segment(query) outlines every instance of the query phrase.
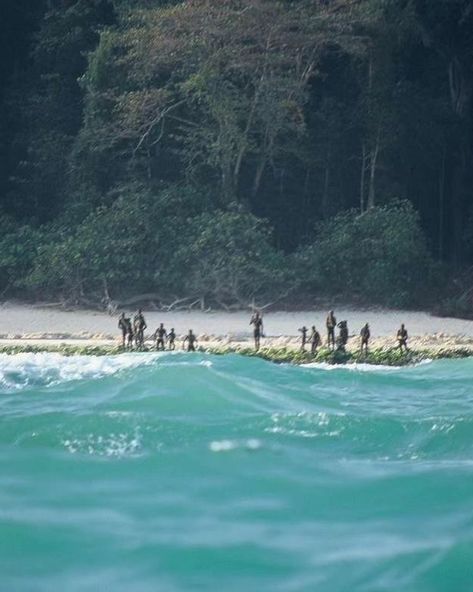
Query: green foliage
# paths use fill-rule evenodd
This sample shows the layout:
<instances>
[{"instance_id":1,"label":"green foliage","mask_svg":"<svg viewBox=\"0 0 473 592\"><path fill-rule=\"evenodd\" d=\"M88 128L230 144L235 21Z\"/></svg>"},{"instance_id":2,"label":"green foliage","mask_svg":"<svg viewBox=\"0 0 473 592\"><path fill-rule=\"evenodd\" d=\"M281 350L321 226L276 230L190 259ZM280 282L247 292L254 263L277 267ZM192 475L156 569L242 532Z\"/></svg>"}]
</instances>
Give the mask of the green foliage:
<instances>
[{"instance_id":1,"label":"green foliage","mask_svg":"<svg viewBox=\"0 0 473 592\"><path fill-rule=\"evenodd\" d=\"M60 295L79 302L120 299L140 292L155 292L164 302L178 298L200 299L203 304L229 307L274 301L286 296L306 301L317 296L398 306L428 304L435 295L431 288L452 276L452 266L468 268L473 261L473 224L468 221L473 186L473 51L471 0L359 0L272 2L268 0L38 0L33 9L23 0L5 0L5 18L0 27L9 38L5 52L0 57L0 208L13 218L0 221L0 291L32 297ZM471 308L471 280L455 269L457 290L447 291L445 309L463 312ZM434 267L427 249L446 265ZM385 206L398 195L405 201L394 206Z\"/></svg>"},{"instance_id":2,"label":"green foliage","mask_svg":"<svg viewBox=\"0 0 473 592\"><path fill-rule=\"evenodd\" d=\"M250 214L215 210L211 213L201 213L207 200L191 188L183 186L172 188L153 194L138 185L121 188L109 207L101 207L79 224L73 233L59 232L52 243L47 241L38 246L38 254L27 280L30 289L50 295L58 290L66 297L79 302L86 300L87 295L124 296L151 292L164 299L190 296L222 306L238 304L246 306L251 300L273 297L280 290L285 291L288 278L284 257L270 246L270 230L265 224Z\"/></svg>"},{"instance_id":3,"label":"green foliage","mask_svg":"<svg viewBox=\"0 0 473 592\"><path fill-rule=\"evenodd\" d=\"M237 304L244 307L253 302L262 303L264 299L273 299L286 292L291 285L291 276L284 256L271 246L271 232L268 225L250 214L222 211L204 214L188 221L183 231L184 239L176 254L180 269L185 270L186 288L189 293L199 295L222 306Z\"/></svg>"},{"instance_id":4,"label":"green foliage","mask_svg":"<svg viewBox=\"0 0 473 592\"><path fill-rule=\"evenodd\" d=\"M24 277L28 274L36 255L37 244L41 237L41 233L27 226L19 226L10 218L3 216L0 219L0 291L4 293L8 291L14 294L21 294L20 290L23 286Z\"/></svg>"},{"instance_id":5,"label":"green foliage","mask_svg":"<svg viewBox=\"0 0 473 592\"><path fill-rule=\"evenodd\" d=\"M409 203L401 202L393 205L373 208L361 215L354 211L343 213L317 226L315 243L297 253L296 259L308 290L319 294L339 296L343 298L360 298L366 302L373 302L400 307L413 304L428 293L433 266L419 222L417 214Z\"/></svg>"},{"instance_id":6,"label":"green foliage","mask_svg":"<svg viewBox=\"0 0 473 592\"><path fill-rule=\"evenodd\" d=\"M13 84L8 106L10 111L11 125L19 128L12 151L17 159L7 183L16 198L12 208L16 216L23 220L48 222L61 212L65 193L69 183L68 159L74 144L74 139L82 124L82 95L77 80L85 71L87 64L87 53L96 45L98 38L97 29L112 21L111 7L106 0L79 0L73 3L67 2L55 7L53 2L43 3L50 8L40 22L27 69L21 82L17 80Z\"/></svg>"},{"instance_id":7,"label":"green foliage","mask_svg":"<svg viewBox=\"0 0 473 592\"><path fill-rule=\"evenodd\" d=\"M286 347L263 347L257 351L250 347L219 346L201 350L214 355L236 354L248 357L258 357L274 363L296 364L300 365L312 363L336 365L349 364L366 364L398 367L416 364L424 360L441 359L456 359L472 357L473 349L452 347L439 350L410 350L402 354L398 348L386 348L372 349L367 353L333 350L322 348L314 356L310 352Z\"/></svg>"},{"instance_id":8,"label":"green foliage","mask_svg":"<svg viewBox=\"0 0 473 592\"><path fill-rule=\"evenodd\" d=\"M434 308L434 313L439 316L450 317L454 317L466 319L473 319L473 300L471 292L471 288L467 292L462 294L445 298Z\"/></svg>"},{"instance_id":9,"label":"green foliage","mask_svg":"<svg viewBox=\"0 0 473 592\"><path fill-rule=\"evenodd\" d=\"M308 98L307 85L316 70L322 48L330 33L332 43L339 38L338 30L326 16L319 15L316 7L287 11L281 4L255 0L215 3L198 0L170 8L132 9L119 31L105 32L89 61L89 69L83 80L88 90L85 125L80 137L87 151L93 153L107 145L133 154L136 175L144 161L150 167L156 160L154 147L159 146L159 161L167 163L178 154L174 164L179 175L198 182L218 184L222 197L227 203L246 199L248 193L257 193L266 169L283 155L297 155L296 145L301 142L305 131L304 107ZM168 166L150 172L165 181L169 174ZM104 109L96 108L101 104L109 107Z\"/></svg>"},{"instance_id":10,"label":"green foliage","mask_svg":"<svg viewBox=\"0 0 473 592\"><path fill-rule=\"evenodd\" d=\"M27 280L30 289L37 290L50 294L58 290L66 297L79 301L88 294L100 294L104 296L108 293L126 295L143 291L148 292L159 286L165 295L170 288L169 282L175 277L171 272L171 278L165 278L165 272L172 270L173 255L179 244L180 222L179 214L190 213L193 207L201 207L206 199L198 198L194 190L183 187L167 190L155 195L143 187L132 185L121 187L113 196L111 205L99 207L71 232L62 229L52 242L46 241L38 247L38 253L34 267Z\"/></svg>"}]
</instances>

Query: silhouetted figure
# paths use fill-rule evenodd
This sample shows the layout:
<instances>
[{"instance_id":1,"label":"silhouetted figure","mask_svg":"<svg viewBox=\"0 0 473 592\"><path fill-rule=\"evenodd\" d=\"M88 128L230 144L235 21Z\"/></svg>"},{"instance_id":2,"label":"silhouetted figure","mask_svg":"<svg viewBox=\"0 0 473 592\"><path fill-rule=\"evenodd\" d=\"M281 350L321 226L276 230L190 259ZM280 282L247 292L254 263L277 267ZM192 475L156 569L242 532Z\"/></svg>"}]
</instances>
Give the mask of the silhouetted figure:
<instances>
[{"instance_id":1,"label":"silhouetted figure","mask_svg":"<svg viewBox=\"0 0 473 592\"><path fill-rule=\"evenodd\" d=\"M133 334L131 322L130 318L126 317L124 312L119 316L118 327L122 332L122 346L124 349L126 345L132 346Z\"/></svg>"},{"instance_id":2,"label":"silhouetted figure","mask_svg":"<svg viewBox=\"0 0 473 592\"><path fill-rule=\"evenodd\" d=\"M408 333L403 323L397 333L397 336L398 346L402 354L403 349L403 347L406 352L408 351L407 345L408 335Z\"/></svg>"},{"instance_id":3,"label":"silhouetted figure","mask_svg":"<svg viewBox=\"0 0 473 592\"><path fill-rule=\"evenodd\" d=\"M262 318L259 312L255 312L252 317L249 324L254 326L253 334L254 334L255 349L259 351L260 345L260 340L262 335L263 329L263 323Z\"/></svg>"},{"instance_id":4,"label":"silhouetted figure","mask_svg":"<svg viewBox=\"0 0 473 592\"><path fill-rule=\"evenodd\" d=\"M329 312L326 320L327 336L327 346L333 349L335 348L335 327L337 326L337 322L333 310Z\"/></svg>"},{"instance_id":5,"label":"silhouetted figure","mask_svg":"<svg viewBox=\"0 0 473 592\"><path fill-rule=\"evenodd\" d=\"M175 344L176 334L173 327L171 329L167 336L168 343L168 347L171 351L175 350Z\"/></svg>"},{"instance_id":6,"label":"silhouetted figure","mask_svg":"<svg viewBox=\"0 0 473 592\"><path fill-rule=\"evenodd\" d=\"M362 328L360 332L361 342L361 351L363 354L363 349L367 354L368 352L368 345L370 337L370 332L369 325L367 322Z\"/></svg>"},{"instance_id":7,"label":"silhouetted figure","mask_svg":"<svg viewBox=\"0 0 473 592\"><path fill-rule=\"evenodd\" d=\"M135 343L137 347L142 348L144 344L144 332L147 326L144 316L142 312L142 309L138 309L138 310L134 317L133 322L133 326L135 338Z\"/></svg>"},{"instance_id":8,"label":"silhouetted figure","mask_svg":"<svg viewBox=\"0 0 473 592\"><path fill-rule=\"evenodd\" d=\"M155 333L156 343L156 349L159 350L164 351L165 347L165 338L167 337L167 333L162 322L160 324Z\"/></svg>"},{"instance_id":9,"label":"silhouetted figure","mask_svg":"<svg viewBox=\"0 0 473 592\"><path fill-rule=\"evenodd\" d=\"M340 329L338 338L337 343L337 349L342 350L340 351L345 351L346 346L348 341L349 334L347 322L348 321L344 320L338 323L337 327Z\"/></svg>"},{"instance_id":10,"label":"silhouetted figure","mask_svg":"<svg viewBox=\"0 0 473 592\"><path fill-rule=\"evenodd\" d=\"M311 353L314 354L317 352L317 347L320 345L321 341L321 337L315 326L312 326L311 331L310 338L309 336L311 347Z\"/></svg>"},{"instance_id":11,"label":"silhouetted figure","mask_svg":"<svg viewBox=\"0 0 473 592\"><path fill-rule=\"evenodd\" d=\"M303 327L299 329L299 331L301 334L301 351L305 351L305 348L307 340L307 335L308 331L307 327L303 326Z\"/></svg>"},{"instance_id":12,"label":"silhouetted figure","mask_svg":"<svg viewBox=\"0 0 473 592\"><path fill-rule=\"evenodd\" d=\"M124 348L126 343L127 329L127 327L125 319L125 313L122 313L119 318L118 324L118 328L121 330L122 334L122 347Z\"/></svg>"},{"instance_id":13,"label":"silhouetted figure","mask_svg":"<svg viewBox=\"0 0 473 592\"><path fill-rule=\"evenodd\" d=\"M183 345L184 347L187 341L187 351L190 352L195 352L195 345L197 341L197 339L195 335L192 330L189 330L189 332L185 337L183 341Z\"/></svg>"}]
</instances>

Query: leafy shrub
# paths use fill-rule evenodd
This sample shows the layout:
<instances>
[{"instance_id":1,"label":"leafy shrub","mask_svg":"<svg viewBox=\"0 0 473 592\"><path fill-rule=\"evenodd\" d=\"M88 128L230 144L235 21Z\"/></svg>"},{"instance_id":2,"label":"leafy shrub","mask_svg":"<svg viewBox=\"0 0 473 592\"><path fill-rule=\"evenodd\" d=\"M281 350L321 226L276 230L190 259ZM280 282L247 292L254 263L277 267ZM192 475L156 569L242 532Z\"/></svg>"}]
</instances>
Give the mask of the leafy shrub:
<instances>
[{"instance_id":1,"label":"leafy shrub","mask_svg":"<svg viewBox=\"0 0 473 592\"><path fill-rule=\"evenodd\" d=\"M388 206L373 208L361 215L354 211L346 212L318 225L316 229L316 241L310 246L300 251L295 257L306 291L329 296L338 295L346 299L360 298L371 303L377 303L399 307L414 304L427 295L432 283L433 263L428 251L425 238L420 227L417 214L409 202L398 202Z\"/></svg>"},{"instance_id":2,"label":"leafy shrub","mask_svg":"<svg viewBox=\"0 0 473 592\"><path fill-rule=\"evenodd\" d=\"M6 216L0 217L0 291L5 292L16 293L18 289L22 287L22 283L25 276L29 273L36 255L37 246L41 239L41 233L27 225L19 226Z\"/></svg>"},{"instance_id":3,"label":"leafy shrub","mask_svg":"<svg viewBox=\"0 0 473 592\"><path fill-rule=\"evenodd\" d=\"M98 208L81 223L71 230L65 227L56 236L54 241L47 241L40 245L33 269L26 282L30 288L48 293L61 293L68 298L79 299L86 295L102 293L106 290L115 295L135 294L153 289L159 284L164 283L163 288L169 288L166 272L170 270L175 250L178 248L180 231L179 224L180 209L193 209L187 201L200 203L185 187L179 191L174 189L155 194L138 186L131 185L122 188L117 192L111 205Z\"/></svg>"},{"instance_id":4,"label":"leafy shrub","mask_svg":"<svg viewBox=\"0 0 473 592\"><path fill-rule=\"evenodd\" d=\"M152 292L163 298L194 297L224 306L235 304L246 304L253 299L270 297L287 289L285 258L271 247L270 230L266 224L248 213L215 210L202 214L202 208L209 208L208 202L189 188L166 190L154 195L137 187L127 187L119 194L110 206L99 208L72 231L63 229L55 236L55 241L47 241L38 247L38 254L26 281L29 288L47 294L62 294L69 299L84 301L91 296L96 300L106 295L115 298Z\"/></svg>"},{"instance_id":5,"label":"leafy shrub","mask_svg":"<svg viewBox=\"0 0 473 592\"><path fill-rule=\"evenodd\" d=\"M274 249L271 244L271 231L267 223L250 214L239 212L219 211L205 214L188 220L186 231L186 240L175 256L179 259L178 267L185 270L186 283L185 288L187 293L195 294L211 300L221 306L234 305L247 306L252 302L268 299L276 299L287 292L291 285L289 269L284 255Z\"/></svg>"}]
</instances>

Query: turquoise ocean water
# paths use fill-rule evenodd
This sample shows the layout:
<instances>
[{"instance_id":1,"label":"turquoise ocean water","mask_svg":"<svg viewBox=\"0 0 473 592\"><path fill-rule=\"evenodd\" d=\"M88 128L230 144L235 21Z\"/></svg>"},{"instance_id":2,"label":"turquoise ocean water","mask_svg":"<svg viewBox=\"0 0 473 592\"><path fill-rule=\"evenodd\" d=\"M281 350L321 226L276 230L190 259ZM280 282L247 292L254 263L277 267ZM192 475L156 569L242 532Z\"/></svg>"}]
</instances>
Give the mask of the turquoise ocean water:
<instances>
[{"instance_id":1,"label":"turquoise ocean water","mask_svg":"<svg viewBox=\"0 0 473 592\"><path fill-rule=\"evenodd\" d=\"M0 590L7 592L119 592L194 591L257 592L340 591L473 592L473 360L432 362L406 369L294 367L234 356L179 355L127 354L116 357L61 357L55 354L0 356Z\"/></svg>"}]
</instances>

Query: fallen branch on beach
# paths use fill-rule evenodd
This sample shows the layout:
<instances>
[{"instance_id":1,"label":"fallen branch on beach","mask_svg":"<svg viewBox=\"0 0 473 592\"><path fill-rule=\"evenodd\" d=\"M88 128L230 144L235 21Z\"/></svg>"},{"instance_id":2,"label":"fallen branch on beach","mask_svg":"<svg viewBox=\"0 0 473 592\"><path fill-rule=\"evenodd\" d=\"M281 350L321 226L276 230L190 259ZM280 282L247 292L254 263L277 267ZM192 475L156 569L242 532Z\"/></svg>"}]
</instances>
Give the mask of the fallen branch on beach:
<instances>
[{"instance_id":1,"label":"fallen branch on beach","mask_svg":"<svg viewBox=\"0 0 473 592\"><path fill-rule=\"evenodd\" d=\"M31 305L31 308L37 308L41 309L48 308L57 308L64 307L64 301L60 301L58 302L54 302L48 303L50 302L42 303L35 303Z\"/></svg>"},{"instance_id":2,"label":"fallen branch on beach","mask_svg":"<svg viewBox=\"0 0 473 592\"><path fill-rule=\"evenodd\" d=\"M146 304L151 307L154 311L168 312L185 311L189 311L194 310L199 305L201 312L208 312L212 309L209 307L205 307L205 300L201 297L196 299L195 296L181 297L177 298L168 304L163 302L159 294L153 293L145 293L122 300L112 300L108 302L106 308L110 315L116 315L118 310L123 308L142 304Z\"/></svg>"}]
</instances>

